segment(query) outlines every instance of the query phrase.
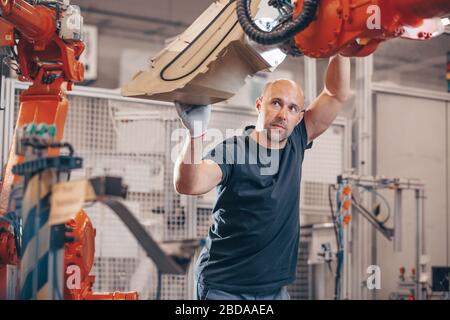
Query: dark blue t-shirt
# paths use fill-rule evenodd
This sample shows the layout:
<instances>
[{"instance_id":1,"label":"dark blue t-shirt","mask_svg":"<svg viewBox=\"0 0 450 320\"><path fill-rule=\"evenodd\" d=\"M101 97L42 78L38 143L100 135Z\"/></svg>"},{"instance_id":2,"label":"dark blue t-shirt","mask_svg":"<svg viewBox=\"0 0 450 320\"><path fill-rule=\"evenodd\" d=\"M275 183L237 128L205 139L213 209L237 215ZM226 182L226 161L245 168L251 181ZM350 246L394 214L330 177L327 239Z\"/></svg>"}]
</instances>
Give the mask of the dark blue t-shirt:
<instances>
[{"instance_id":1,"label":"dark blue t-shirt","mask_svg":"<svg viewBox=\"0 0 450 320\"><path fill-rule=\"evenodd\" d=\"M201 253L197 262L196 275L198 281L209 287L236 293L261 293L273 291L294 281L296 268L299 239L299 204L301 173L301 167L305 149L311 148L311 144L307 145L307 134L303 119L295 128L283 149L266 149L249 136L255 126L246 127L243 135L230 138L222 142L207 154L204 158L214 160L221 168L223 175L221 182L217 187L217 198L213 210L213 223L209 229L206 244Z\"/></svg>"}]
</instances>

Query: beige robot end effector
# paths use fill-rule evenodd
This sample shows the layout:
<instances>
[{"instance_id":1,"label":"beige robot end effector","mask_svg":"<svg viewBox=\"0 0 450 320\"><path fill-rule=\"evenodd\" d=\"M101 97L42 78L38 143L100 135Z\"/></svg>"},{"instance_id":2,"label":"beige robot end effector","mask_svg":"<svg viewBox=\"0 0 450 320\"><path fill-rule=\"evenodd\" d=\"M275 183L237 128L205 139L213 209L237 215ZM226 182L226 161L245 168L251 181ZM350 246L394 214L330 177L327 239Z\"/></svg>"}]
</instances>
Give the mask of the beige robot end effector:
<instances>
[{"instance_id":1,"label":"beige robot end effector","mask_svg":"<svg viewBox=\"0 0 450 320\"><path fill-rule=\"evenodd\" d=\"M129 83L122 87L122 95L132 97L172 102L179 101L188 104L211 104L226 100L232 97L245 83L246 78L255 74L260 71L272 71L284 60L285 55L279 48L262 46L248 39L237 20L236 9L236 1L220 0L214 2L190 27L165 48L153 59L150 70L138 72ZM270 28L271 23L270 19L261 19L258 23L263 27ZM252 12L257 12L260 1L252 1Z\"/></svg>"}]
</instances>

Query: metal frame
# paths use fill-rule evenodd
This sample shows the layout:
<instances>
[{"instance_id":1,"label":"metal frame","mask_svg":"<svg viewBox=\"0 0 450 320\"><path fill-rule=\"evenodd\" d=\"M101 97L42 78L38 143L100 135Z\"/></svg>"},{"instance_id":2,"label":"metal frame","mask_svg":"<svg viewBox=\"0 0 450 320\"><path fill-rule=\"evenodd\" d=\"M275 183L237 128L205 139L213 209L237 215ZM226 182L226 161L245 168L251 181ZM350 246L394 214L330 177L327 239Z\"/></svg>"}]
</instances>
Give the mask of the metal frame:
<instances>
[{"instance_id":1,"label":"metal frame","mask_svg":"<svg viewBox=\"0 0 450 320\"><path fill-rule=\"evenodd\" d=\"M446 258L447 265L450 265L450 236L449 232L450 228L450 201L448 200L447 201L447 207L446 205L447 217L446 221L447 229L447 234L446 239L447 247ZM447 159L450 159L450 102L447 101L446 106L447 104L446 113L447 124L446 133L447 137L449 137L447 140L446 153ZM446 185L447 193L447 198L448 199L450 199L450 165L447 160L446 167L446 171L447 181Z\"/></svg>"},{"instance_id":2,"label":"metal frame","mask_svg":"<svg viewBox=\"0 0 450 320\"><path fill-rule=\"evenodd\" d=\"M355 77L356 89L356 101L355 99L357 114L356 125L354 135L352 140L356 147L354 151L354 161L353 165L359 174L368 175L373 175L373 109L371 83L373 71L373 56L356 59ZM366 266L376 263L376 250L374 245L376 242L375 231L365 219L355 216L352 222L350 230L347 235L347 249L345 263L351 287L347 293L349 298L356 299L368 299L368 291L363 289L362 284L365 280L366 275L364 271ZM366 196L361 200L365 205L369 205L372 200Z\"/></svg>"},{"instance_id":3,"label":"metal frame","mask_svg":"<svg viewBox=\"0 0 450 320\"><path fill-rule=\"evenodd\" d=\"M13 136L14 118L14 108L9 107L14 103L15 98L14 93L13 80L2 75L0 93L1 104L0 115L0 187L3 180L4 172L4 164L6 164L9 150ZM19 271L18 266L10 265L6 265L6 299L10 300L15 297L16 283L16 278L18 277Z\"/></svg>"},{"instance_id":4,"label":"metal frame","mask_svg":"<svg viewBox=\"0 0 450 320\"><path fill-rule=\"evenodd\" d=\"M317 60L306 56L303 57L304 63L304 91L305 97L310 100L317 96Z\"/></svg>"},{"instance_id":5,"label":"metal frame","mask_svg":"<svg viewBox=\"0 0 450 320\"><path fill-rule=\"evenodd\" d=\"M423 182L417 179L402 179L396 178L390 179L379 177L356 175L342 175L342 180L351 184L379 189L394 189L396 198L395 202L394 217L394 250L401 249L401 244L402 228L400 227L402 223L402 212L401 199L403 190L411 190L415 192L416 209L415 254L415 267L416 271L415 280L415 299L420 300L424 299L424 292L425 285L420 282L421 275L426 272L426 268L425 263L421 263L421 258L425 255L424 236L425 238L424 221L424 212L425 186Z\"/></svg>"},{"instance_id":6,"label":"metal frame","mask_svg":"<svg viewBox=\"0 0 450 320\"><path fill-rule=\"evenodd\" d=\"M359 174L373 174L375 169L375 155L372 149L375 131L373 120L374 113L373 109L374 103L374 98L377 93L385 93L443 101L449 103L450 101L450 93L444 93L412 87L402 86L384 82L372 82L373 66L373 58L370 56L364 59L357 59L356 64L357 108L364 116L364 120L359 112L358 126L355 135L355 141L358 141L358 152L357 157L358 161L362 159L371 160L372 165L362 169L360 163L355 163ZM416 233L420 234L419 229L423 228L423 201L421 200L424 196L422 190L417 190L416 193L418 216L422 216L422 218L417 218L417 224ZM394 205L398 212L394 221L396 232L401 233L400 224L401 218L401 191L397 190ZM370 245L370 256L372 263L376 264L377 255L375 229L371 228L371 239L367 239L366 248ZM424 248L423 241L416 240L416 268L418 275L420 268L419 260L420 256L417 252L423 252ZM401 249L401 241L400 237L394 237L394 250L397 251ZM376 291L374 289L372 298L376 298ZM361 298L363 296L356 295L352 295L357 298ZM359 258L357 264L363 262ZM367 230L364 228L365 233L368 234ZM360 282L358 280L356 288ZM365 200L370 202L370 199ZM416 294L423 294L420 292Z\"/></svg>"},{"instance_id":7,"label":"metal frame","mask_svg":"<svg viewBox=\"0 0 450 320\"><path fill-rule=\"evenodd\" d=\"M0 143L1 141L0 150L0 160L2 164L5 164L8 156L9 147L12 140L12 136L14 123L14 110L10 107L14 102L14 85L16 81L8 78L2 78L2 82L0 96L4 109L0 110ZM3 166L0 169L0 181L3 177Z\"/></svg>"},{"instance_id":8,"label":"metal frame","mask_svg":"<svg viewBox=\"0 0 450 320\"><path fill-rule=\"evenodd\" d=\"M440 92L429 90L412 87L403 86L395 85L389 83L381 82L374 82L371 86L372 93L388 93L405 96L424 98L429 99L450 102L450 93Z\"/></svg>"}]
</instances>

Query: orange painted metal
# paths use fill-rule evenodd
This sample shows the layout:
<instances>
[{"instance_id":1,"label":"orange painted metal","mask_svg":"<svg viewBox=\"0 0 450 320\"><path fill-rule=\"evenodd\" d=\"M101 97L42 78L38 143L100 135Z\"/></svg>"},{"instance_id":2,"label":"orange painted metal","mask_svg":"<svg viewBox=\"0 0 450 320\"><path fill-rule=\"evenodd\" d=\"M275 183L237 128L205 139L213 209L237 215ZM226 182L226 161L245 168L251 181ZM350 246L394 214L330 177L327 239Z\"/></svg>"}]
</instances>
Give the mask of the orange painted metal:
<instances>
[{"instance_id":1,"label":"orange painted metal","mask_svg":"<svg viewBox=\"0 0 450 320\"><path fill-rule=\"evenodd\" d=\"M0 263L4 264L8 264L15 265L17 262L17 255L16 250L15 239L13 235L11 233L0 230Z\"/></svg>"},{"instance_id":2,"label":"orange painted metal","mask_svg":"<svg viewBox=\"0 0 450 320\"><path fill-rule=\"evenodd\" d=\"M416 27L422 25L423 19L442 16L450 13L450 1L446 0L329 0L320 2L316 18L304 31L299 33L294 37L296 45L307 56L318 58L325 58L339 53L346 56L367 56L374 52L381 42L401 35L405 26ZM300 14L304 0L298 0L295 5L294 18ZM380 27L373 28L371 22L377 12L379 12Z\"/></svg>"},{"instance_id":3,"label":"orange painted metal","mask_svg":"<svg viewBox=\"0 0 450 320\"><path fill-rule=\"evenodd\" d=\"M56 15L54 10L42 5L34 6L23 0L0 0L0 8L2 9L3 17L7 20L20 32L21 36L34 43L36 50L45 50L45 45L53 39L56 29Z\"/></svg>"},{"instance_id":4,"label":"orange painted metal","mask_svg":"<svg viewBox=\"0 0 450 320\"><path fill-rule=\"evenodd\" d=\"M139 298L138 293L136 292L114 292L110 293L93 293L87 296L85 300L138 300Z\"/></svg>"},{"instance_id":5,"label":"orange painted metal","mask_svg":"<svg viewBox=\"0 0 450 320\"><path fill-rule=\"evenodd\" d=\"M70 83L83 80L84 74L84 68L81 62L77 60L84 49L84 44L80 42L67 43L61 39L55 34L53 40L46 45L46 50L36 50L33 43L20 38L18 45L19 64L20 64L22 73L19 79L23 81L29 81L36 80L44 76L44 74L60 74L63 79ZM60 64L49 64L43 65L41 61L50 61L57 62ZM44 89L41 85L38 89Z\"/></svg>"},{"instance_id":6,"label":"orange painted metal","mask_svg":"<svg viewBox=\"0 0 450 320\"><path fill-rule=\"evenodd\" d=\"M61 89L63 85L63 81L59 79L51 85L34 84L20 96L20 105L16 125L16 129L30 123L40 123L55 124L57 128L57 135L55 140L61 141L64 129L64 123L66 119L68 104L67 98L65 94ZM19 182L19 177L12 174L12 167L16 164L23 162L23 157L15 155L15 137L16 133L14 131L13 142L10 148L7 162L5 168L3 180L0 195L0 215L7 213L7 206L10 194L13 184ZM0 298L5 295L6 289L6 283L2 280L6 279L6 268L0 268ZM49 155L57 155L58 150L49 150Z\"/></svg>"},{"instance_id":7,"label":"orange painted metal","mask_svg":"<svg viewBox=\"0 0 450 320\"><path fill-rule=\"evenodd\" d=\"M64 299L77 300L137 300L138 296L137 292L123 292L101 293L95 293L91 290L95 281L95 276L89 274L92 268L94 262L95 248L95 238L96 232L88 216L84 211L80 211L75 218L68 222L65 226L70 230L66 235L74 240L65 244L65 260L64 265L66 271L71 266L76 266L79 271L79 288L70 288L66 284L64 292ZM65 283L70 282L69 278L72 274L66 272Z\"/></svg>"},{"instance_id":8,"label":"orange painted metal","mask_svg":"<svg viewBox=\"0 0 450 320\"><path fill-rule=\"evenodd\" d=\"M12 46L15 44L14 41L14 29L13 25L4 20L0 18L0 47L3 47Z\"/></svg>"}]
</instances>

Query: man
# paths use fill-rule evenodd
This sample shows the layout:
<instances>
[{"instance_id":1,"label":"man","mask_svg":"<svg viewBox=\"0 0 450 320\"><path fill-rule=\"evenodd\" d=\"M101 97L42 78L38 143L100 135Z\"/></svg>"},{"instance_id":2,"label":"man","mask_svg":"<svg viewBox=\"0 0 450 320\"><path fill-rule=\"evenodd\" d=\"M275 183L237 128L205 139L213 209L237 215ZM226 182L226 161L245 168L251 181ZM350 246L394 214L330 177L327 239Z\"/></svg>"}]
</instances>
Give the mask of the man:
<instances>
[{"instance_id":1,"label":"man","mask_svg":"<svg viewBox=\"0 0 450 320\"><path fill-rule=\"evenodd\" d=\"M198 195L206 193L216 186L218 196L213 209L214 222L210 228L206 243L197 261L196 276L196 299L290 299L285 286L294 281L299 241L299 200L302 162L305 150L310 148L313 140L321 134L331 125L348 97L350 84L350 63L348 58L337 55L331 58L326 73L324 89L306 110L302 90L294 81L281 79L268 83L255 103L258 114L256 127L248 126L243 134L224 141L202 158L202 138L207 129L210 113L210 106L192 106L176 103L177 111L189 134L174 169L174 186L178 193L190 195Z\"/></svg>"}]
</instances>

